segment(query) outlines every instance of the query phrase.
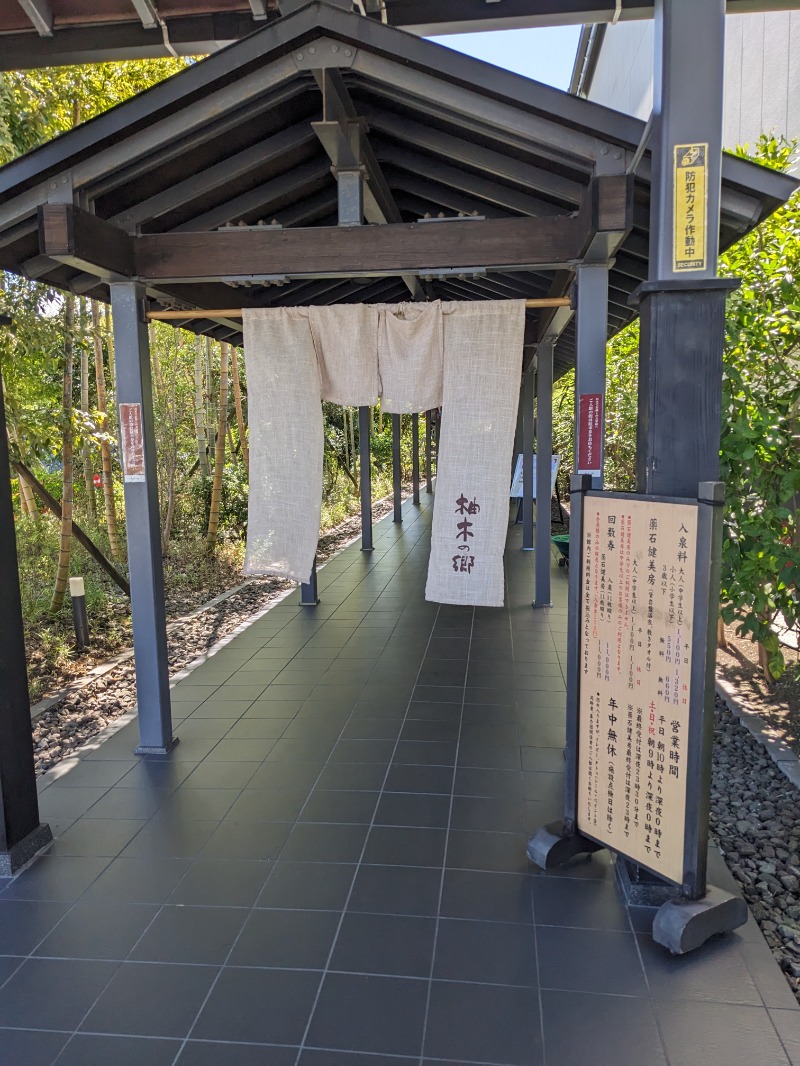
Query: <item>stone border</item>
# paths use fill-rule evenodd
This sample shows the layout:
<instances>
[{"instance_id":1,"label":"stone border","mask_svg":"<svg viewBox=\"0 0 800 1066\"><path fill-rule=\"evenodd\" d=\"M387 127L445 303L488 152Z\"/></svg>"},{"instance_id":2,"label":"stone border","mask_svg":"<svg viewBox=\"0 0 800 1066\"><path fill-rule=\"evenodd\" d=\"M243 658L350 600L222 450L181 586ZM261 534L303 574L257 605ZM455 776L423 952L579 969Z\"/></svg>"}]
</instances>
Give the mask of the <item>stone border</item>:
<instances>
[{"instance_id":1,"label":"stone border","mask_svg":"<svg viewBox=\"0 0 800 1066\"><path fill-rule=\"evenodd\" d=\"M733 715L741 724L767 752L777 767L795 787L800 788L800 758L781 740L775 737L773 729L758 713L747 706L731 684L718 677L716 681L716 693L726 704Z\"/></svg>"}]
</instances>

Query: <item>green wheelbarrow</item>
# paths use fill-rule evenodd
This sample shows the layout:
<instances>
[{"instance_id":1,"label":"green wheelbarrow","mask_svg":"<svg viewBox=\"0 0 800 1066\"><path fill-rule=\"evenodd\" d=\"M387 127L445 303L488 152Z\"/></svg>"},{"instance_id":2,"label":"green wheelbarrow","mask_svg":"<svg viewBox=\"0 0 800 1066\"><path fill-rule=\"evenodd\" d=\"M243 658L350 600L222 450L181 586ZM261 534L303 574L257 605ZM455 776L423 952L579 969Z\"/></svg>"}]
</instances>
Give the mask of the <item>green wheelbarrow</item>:
<instances>
[{"instance_id":1,"label":"green wheelbarrow","mask_svg":"<svg viewBox=\"0 0 800 1066\"><path fill-rule=\"evenodd\" d=\"M551 538L552 542L559 552L558 567L564 567L569 565L569 543L570 539L569 534L556 535Z\"/></svg>"}]
</instances>

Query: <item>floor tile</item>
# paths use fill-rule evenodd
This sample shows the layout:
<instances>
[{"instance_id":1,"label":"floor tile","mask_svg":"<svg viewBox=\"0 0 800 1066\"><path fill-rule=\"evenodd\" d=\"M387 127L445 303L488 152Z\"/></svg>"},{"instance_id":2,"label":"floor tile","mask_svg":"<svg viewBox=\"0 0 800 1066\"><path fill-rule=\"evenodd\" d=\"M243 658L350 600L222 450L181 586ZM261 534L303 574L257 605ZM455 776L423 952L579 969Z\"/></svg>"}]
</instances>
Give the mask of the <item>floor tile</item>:
<instances>
[{"instance_id":1,"label":"floor tile","mask_svg":"<svg viewBox=\"0 0 800 1066\"><path fill-rule=\"evenodd\" d=\"M418 1058L414 1058L368 1054L358 1054L351 1052L340 1052L307 1048L302 1053L299 1060L299 1066L418 1066Z\"/></svg>"},{"instance_id":2,"label":"floor tile","mask_svg":"<svg viewBox=\"0 0 800 1066\"><path fill-rule=\"evenodd\" d=\"M357 1052L368 1052L403 1055L420 1055L427 996L427 981L328 973L324 980L306 1040L310 1046Z\"/></svg>"},{"instance_id":3,"label":"floor tile","mask_svg":"<svg viewBox=\"0 0 800 1066\"><path fill-rule=\"evenodd\" d=\"M195 1039L285 1044L299 1046L319 987L320 974L312 971L291 971L226 967L222 972L201 1012L191 1035ZM236 1059L231 1066L239 1066L241 1060Z\"/></svg>"},{"instance_id":4,"label":"floor tile","mask_svg":"<svg viewBox=\"0 0 800 1066\"><path fill-rule=\"evenodd\" d=\"M734 1063L751 1064L762 1066L790 1066L790 1061L776 1031L768 1011L761 1007L682 1001L656 1001L655 1009L670 1066L730 1066Z\"/></svg>"},{"instance_id":5,"label":"floor tile","mask_svg":"<svg viewBox=\"0 0 800 1066\"><path fill-rule=\"evenodd\" d=\"M95 901L79 901L67 914L37 948L35 955L49 957L124 960L158 913L158 908L152 905L120 903L103 903Z\"/></svg>"},{"instance_id":6,"label":"floor tile","mask_svg":"<svg viewBox=\"0 0 800 1066\"><path fill-rule=\"evenodd\" d=\"M629 930L627 911L615 883L594 883L590 881L575 879L537 877L533 879L534 907L536 925L568 926L612 930Z\"/></svg>"},{"instance_id":7,"label":"floor tile","mask_svg":"<svg viewBox=\"0 0 800 1066\"><path fill-rule=\"evenodd\" d=\"M106 988L81 1025L81 1029L88 1032L180 1038L186 1036L218 972L217 968L212 966L162 965L151 963L126 962L121 965Z\"/></svg>"},{"instance_id":8,"label":"floor tile","mask_svg":"<svg viewBox=\"0 0 800 1066\"><path fill-rule=\"evenodd\" d=\"M243 908L166 905L159 912L131 953L130 960L144 962L168 962L221 965L225 960L235 939L245 923L247 911Z\"/></svg>"},{"instance_id":9,"label":"floor tile","mask_svg":"<svg viewBox=\"0 0 800 1066\"><path fill-rule=\"evenodd\" d=\"M384 792L375 812L374 820L376 825L440 828L447 828L450 814L450 796L440 795Z\"/></svg>"},{"instance_id":10,"label":"floor tile","mask_svg":"<svg viewBox=\"0 0 800 1066\"><path fill-rule=\"evenodd\" d=\"M445 795L449 796L452 788L453 772L451 766L401 765L392 765L386 778L385 792L412 793L425 793Z\"/></svg>"},{"instance_id":11,"label":"floor tile","mask_svg":"<svg viewBox=\"0 0 800 1066\"><path fill-rule=\"evenodd\" d=\"M227 812L226 819L235 822L272 821L284 821L291 822L296 820L308 797L308 789L304 786L298 786L293 788L271 789L251 787L243 790Z\"/></svg>"},{"instance_id":12,"label":"floor tile","mask_svg":"<svg viewBox=\"0 0 800 1066\"><path fill-rule=\"evenodd\" d=\"M257 901L257 906L265 908L324 910L342 910L347 899L356 869L354 864L295 862L281 860L276 864Z\"/></svg>"},{"instance_id":13,"label":"floor tile","mask_svg":"<svg viewBox=\"0 0 800 1066\"><path fill-rule=\"evenodd\" d=\"M0 898L0 955L28 955L45 938L68 911L70 904L35 901L7 900Z\"/></svg>"},{"instance_id":14,"label":"floor tile","mask_svg":"<svg viewBox=\"0 0 800 1066\"><path fill-rule=\"evenodd\" d=\"M634 936L628 932L536 926L540 981L542 988L604 993L633 996L645 996L648 992Z\"/></svg>"},{"instance_id":15,"label":"floor tile","mask_svg":"<svg viewBox=\"0 0 800 1066\"><path fill-rule=\"evenodd\" d=\"M84 1034L75 1034L56 1061L55 1066L139 1066L171 1066L181 1046L180 1040L168 1040L122 1036L103 1036Z\"/></svg>"},{"instance_id":16,"label":"floor tile","mask_svg":"<svg viewBox=\"0 0 800 1066\"><path fill-rule=\"evenodd\" d=\"M795 1009L772 1009L768 1012L775 1027L792 1066L800 1066L800 1010Z\"/></svg>"},{"instance_id":17,"label":"floor tile","mask_svg":"<svg viewBox=\"0 0 800 1066\"><path fill-rule=\"evenodd\" d=\"M67 856L103 856L114 857L118 855L146 823L145 819L116 820L98 819L90 819L84 816L57 839L48 851L48 855Z\"/></svg>"},{"instance_id":18,"label":"floor tile","mask_svg":"<svg viewBox=\"0 0 800 1066\"><path fill-rule=\"evenodd\" d=\"M292 827L291 822L239 822L224 820L208 840L202 851L202 858L209 859L267 860L277 858L284 846Z\"/></svg>"},{"instance_id":19,"label":"floor tile","mask_svg":"<svg viewBox=\"0 0 800 1066\"><path fill-rule=\"evenodd\" d=\"M201 1042L192 1040L186 1044L177 1061L177 1066L294 1066L297 1058L298 1049L254 1044Z\"/></svg>"},{"instance_id":20,"label":"floor tile","mask_svg":"<svg viewBox=\"0 0 800 1066\"><path fill-rule=\"evenodd\" d=\"M532 897L532 879L529 875L457 870L447 870L445 874L441 905L441 915L451 918L478 919L495 922L533 923Z\"/></svg>"},{"instance_id":21,"label":"floor tile","mask_svg":"<svg viewBox=\"0 0 800 1066\"><path fill-rule=\"evenodd\" d=\"M374 826L370 831L364 853L363 861L367 864L441 867L445 849L446 833L444 829Z\"/></svg>"},{"instance_id":22,"label":"floor tile","mask_svg":"<svg viewBox=\"0 0 800 1066\"><path fill-rule=\"evenodd\" d=\"M325 790L313 790L298 819L303 822L333 823L340 824L371 824L379 793L363 791Z\"/></svg>"},{"instance_id":23,"label":"floor tile","mask_svg":"<svg viewBox=\"0 0 800 1066\"><path fill-rule=\"evenodd\" d=\"M512 1066L530 1066L543 1060L538 991L532 988L512 988L479 984L434 981L431 991L424 1052L426 1059L440 1058L449 1063L483 1062L508 1064ZM568 1063L554 1063L554 1066L568 1066Z\"/></svg>"},{"instance_id":24,"label":"floor tile","mask_svg":"<svg viewBox=\"0 0 800 1066\"><path fill-rule=\"evenodd\" d=\"M281 858L290 861L324 862L341 863L357 862L360 858L368 827L364 825L325 825L314 823L296 825L291 831L281 853Z\"/></svg>"},{"instance_id":25,"label":"floor tile","mask_svg":"<svg viewBox=\"0 0 800 1066\"><path fill-rule=\"evenodd\" d=\"M655 1017L650 1003L628 997L568 992L542 991L543 1030L548 1061L566 1066L586 1061L587 1048L591 1048L591 1066L668 1066ZM697 1058L697 1066L706 1060Z\"/></svg>"},{"instance_id":26,"label":"floor tile","mask_svg":"<svg viewBox=\"0 0 800 1066\"><path fill-rule=\"evenodd\" d=\"M34 958L26 961L0 990L0 1026L68 1030L73 1031L116 972L116 963L103 961L77 961L70 959L44 959Z\"/></svg>"},{"instance_id":27,"label":"floor tile","mask_svg":"<svg viewBox=\"0 0 800 1066\"><path fill-rule=\"evenodd\" d=\"M480 832L451 830L448 840L446 864L448 868L480 870L492 870L502 872L526 872L529 864L525 853L526 839L523 833Z\"/></svg>"},{"instance_id":28,"label":"floor tile","mask_svg":"<svg viewBox=\"0 0 800 1066\"><path fill-rule=\"evenodd\" d=\"M76 900L103 871L108 866L110 859L106 857L59 857L45 854L11 880L3 895L4 899L63 901L70 902Z\"/></svg>"},{"instance_id":29,"label":"floor tile","mask_svg":"<svg viewBox=\"0 0 800 1066\"><path fill-rule=\"evenodd\" d=\"M177 905L249 907L253 905L270 874L272 863L260 861L242 860L213 860L199 859L194 862L168 898L167 903Z\"/></svg>"},{"instance_id":30,"label":"floor tile","mask_svg":"<svg viewBox=\"0 0 800 1066\"><path fill-rule=\"evenodd\" d=\"M538 986L535 936L532 926L494 922L442 919L439 923L433 974L435 979L455 981L473 981L477 983L529 986Z\"/></svg>"},{"instance_id":31,"label":"floor tile","mask_svg":"<svg viewBox=\"0 0 800 1066\"><path fill-rule=\"evenodd\" d=\"M351 911L407 915L437 916L441 876L439 868L430 868L376 865L359 867L348 906Z\"/></svg>"},{"instance_id":32,"label":"floor tile","mask_svg":"<svg viewBox=\"0 0 800 1066\"><path fill-rule=\"evenodd\" d=\"M735 1004L762 1006L762 999L739 950L739 941L735 934L712 940L703 945L702 949L680 956L673 956L664 948L654 942L651 936L644 934L638 938L648 982L655 998L659 1000L680 999L705 1000Z\"/></svg>"},{"instance_id":33,"label":"floor tile","mask_svg":"<svg viewBox=\"0 0 800 1066\"><path fill-rule=\"evenodd\" d=\"M330 970L354 973L428 978L431 968L436 922L431 918L368 914L349 912L345 917L338 935L330 965Z\"/></svg>"},{"instance_id":34,"label":"floor tile","mask_svg":"<svg viewBox=\"0 0 800 1066\"><path fill-rule=\"evenodd\" d=\"M145 859L121 856L113 860L103 873L94 881L85 894L86 899L108 902L145 903L164 903L190 866L190 859L180 858L149 857Z\"/></svg>"},{"instance_id":35,"label":"floor tile","mask_svg":"<svg viewBox=\"0 0 800 1066\"><path fill-rule=\"evenodd\" d=\"M68 1033L38 1031L19 1028L0 1029L0 1066L52 1066L56 1058L69 1037Z\"/></svg>"},{"instance_id":36,"label":"floor tile","mask_svg":"<svg viewBox=\"0 0 800 1066\"><path fill-rule=\"evenodd\" d=\"M230 966L280 967L290 969L324 969L340 919L339 912L300 910L259 909L253 911L247 919L231 955Z\"/></svg>"}]
</instances>

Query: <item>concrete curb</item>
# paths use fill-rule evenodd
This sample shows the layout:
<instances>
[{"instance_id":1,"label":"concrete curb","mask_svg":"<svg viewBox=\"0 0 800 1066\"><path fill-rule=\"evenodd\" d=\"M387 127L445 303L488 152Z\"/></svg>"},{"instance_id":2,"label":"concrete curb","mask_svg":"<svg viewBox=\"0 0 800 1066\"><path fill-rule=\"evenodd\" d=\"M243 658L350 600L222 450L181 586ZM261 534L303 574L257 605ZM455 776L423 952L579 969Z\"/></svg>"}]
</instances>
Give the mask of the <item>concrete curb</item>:
<instances>
[{"instance_id":1,"label":"concrete curb","mask_svg":"<svg viewBox=\"0 0 800 1066\"><path fill-rule=\"evenodd\" d=\"M732 685L718 677L716 681L716 690L718 695L726 704L737 719L766 750L772 760L784 775L795 787L800 788L800 758L781 740L775 736L773 728L756 712L744 705L738 693Z\"/></svg>"}]
</instances>

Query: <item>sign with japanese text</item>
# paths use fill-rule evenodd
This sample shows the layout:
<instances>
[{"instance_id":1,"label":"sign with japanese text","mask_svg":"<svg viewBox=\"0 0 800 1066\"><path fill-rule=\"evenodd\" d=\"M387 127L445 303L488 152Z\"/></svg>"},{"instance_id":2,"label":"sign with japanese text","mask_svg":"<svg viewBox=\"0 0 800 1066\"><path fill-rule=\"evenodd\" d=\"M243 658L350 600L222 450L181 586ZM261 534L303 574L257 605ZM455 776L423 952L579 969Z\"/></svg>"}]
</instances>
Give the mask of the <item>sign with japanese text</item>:
<instances>
[{"instance_id":1,"label":"sign with japanese text","mask_svg":"<svg viewBox=\"0 0 800 1066\"><path fill-rule=\"evenodd\" d=\"M603 394L580 394L578 408L578 460L577 473L583 474L600 475L602 470L604 420L603 401Z\"/></svg>"},{"instance_id":2,"label":"sign with japanese text","mask_svg":"<svg viewBox=\"0 0 800 1066\"><path fill-rule=\"evenodd\" d=\"M707 203L708 195L707 144L676 145L674 151L674 269L676 273L706 270L707 263Z\"/></svg>"},{"instance_id":3,"label":"sign with japanese text","mask_svg":"<svg viewBox=\"0 0 800 1066\"><path fill-rule=\"evenodd\" d=\"M683 879L694 600L699 511L696 505L590 494L585 498L581 571L582 600L579 678L578 827L583 833L679 885Z\"/></svg>"},{"instance_id":4,"label":"sign with japanese text","mask_svg":"<svg viewBox=\"0 0 800 1066\"><path fill-rule=\"evenodd\" d=\"M139 403L123 403L119 405L120 419L120 431L123 473L125 482L145 482L145 473L142 410Z\"/></svg>"},{"instance_id":5,"label":"sign with japanese text","mask_svg":"<svg viewBox=\"0 0 800 1066\"><path fill-rule=\"evenodd\" d=\"M523 483L524 479L523 468L523 455L518 453L510 491L510 497L517 498L523 498ZM560 455L551 455L551 496L555 493L556 481L560 464ZM536 499L537 463L537 458L534 452L532 470L533 498Z\"/></svg>"}]
</instances>

